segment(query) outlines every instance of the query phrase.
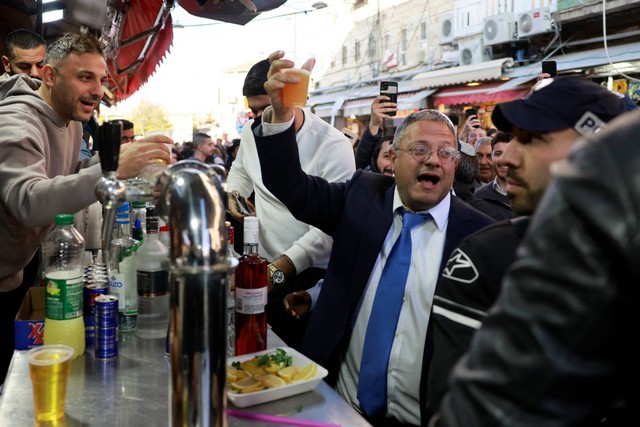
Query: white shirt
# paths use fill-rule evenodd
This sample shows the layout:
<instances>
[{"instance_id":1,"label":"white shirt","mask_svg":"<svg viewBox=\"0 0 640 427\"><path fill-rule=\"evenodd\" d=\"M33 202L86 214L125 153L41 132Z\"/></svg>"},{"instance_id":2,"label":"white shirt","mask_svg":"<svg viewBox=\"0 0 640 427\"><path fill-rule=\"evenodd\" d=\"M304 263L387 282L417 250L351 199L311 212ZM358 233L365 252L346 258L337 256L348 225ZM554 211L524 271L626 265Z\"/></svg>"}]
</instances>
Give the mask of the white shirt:
<instances>
[{"instance_id":1,"label":"white shirt","mask_svg":"<svg viewBox=\"0 0 640 427\"><path fill-rule=\"evenodd\" d=\"M261 167L251 126L252 122L248 122L243 127L240 146L237 157L231 167L227 182L227 191L238 190L242 196L247 197L255 190L256 215L260 222L259 254L271 262L284 254L290 258L299 273L312 266L323 268L327 266L333 241L331 237L316 228L295 219L286 207L267 189L262 180ZM343 182L350 178L355 170L355 161L351 144L343 134L318 117L308 112L304 112L304 123L296 135L300 161L303 171L310 175L319 176L330 182ZM273 108L269 107L263 113L262 129L265 135L278 134L293 125L293 116L288 123L276 124L268 123Z\"/></svg>"},{"instance_id":2,"label":"white shirt","mask_svg":"<svg viewBox=\"0 0 640 427\"><path fill-rule=\"evenodd\" d=\"M402 422L417 425L421 425L419 391L423 356L428 324L445 242L451 198L449 193L438 205L428 211L434 219L412 229L412 255L401 309L389 359L387 379L387 413ZM397 188L394 193L394 219L368 281L367 286L359 304L359 310L345 359L341 364L337 386L338 392L357 409L360 408L357 396L357 387L364 342L370 315L381 275L390 252L402 230L402 211L397 209L403 207Z\"/></svg>"}]
</instances>

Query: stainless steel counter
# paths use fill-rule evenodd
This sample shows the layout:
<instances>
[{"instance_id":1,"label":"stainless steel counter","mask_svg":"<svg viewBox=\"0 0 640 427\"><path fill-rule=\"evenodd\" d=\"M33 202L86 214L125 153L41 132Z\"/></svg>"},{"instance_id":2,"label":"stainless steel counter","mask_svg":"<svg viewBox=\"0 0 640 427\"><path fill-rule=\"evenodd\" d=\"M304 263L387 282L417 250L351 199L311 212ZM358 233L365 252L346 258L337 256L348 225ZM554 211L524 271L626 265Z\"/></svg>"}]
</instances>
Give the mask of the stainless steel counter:
<instances>
[{"instance_id":1,"label":"stainless steel counter","mask_svg":"<svg viewBox=\"0 0 640 427\"><path fill-rule=\"evenodd\" d=\"M148 427L169 425L169 359L165 355L165 339L144 340L132 335L123 335L119 344L119 356L114 362L102 362L94 359L91 348L82 356L73 361L68 385L65 421L56 426L123 426ZM322 382L314 391L241 410L272 415L292 414L298 405L302 405L302 411L290 417L299 419L319 421L351 427L370 425L354 410L326 383ZM31 426L35 424L31 383L25 351L15 351L0 401L0 426ZM278 425L277 424L228 417L228 425L253 427ZM286 346L279 338L269 330L268 347Z\"/></svg>"}]
</instances>

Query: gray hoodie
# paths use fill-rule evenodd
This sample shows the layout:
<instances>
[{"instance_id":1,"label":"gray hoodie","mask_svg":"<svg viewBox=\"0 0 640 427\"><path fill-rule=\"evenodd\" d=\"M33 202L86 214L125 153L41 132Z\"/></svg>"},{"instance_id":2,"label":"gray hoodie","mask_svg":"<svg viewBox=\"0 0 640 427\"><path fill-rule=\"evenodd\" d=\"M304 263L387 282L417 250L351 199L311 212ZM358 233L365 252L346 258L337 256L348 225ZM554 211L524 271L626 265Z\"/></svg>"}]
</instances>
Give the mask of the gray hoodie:
<instances>
[{"instance_id":1,"label":"gray hoodie","mask_svg":"<svg viewBox=\"0 0 640 427\"><path fill-rule=\"evenodd\" d=\"M67 213L73 214L96 201L94 190L101 174L97 156L82 165L78 163L82 134L81 122L70 122L68 127L59 115L42 99L37 91L40 82L22 74L0 82L0 171L0 291L7 291L18 287L22 280L22 270L30 260L49 230L56 214Z\"/></svg>"}]
</instances>

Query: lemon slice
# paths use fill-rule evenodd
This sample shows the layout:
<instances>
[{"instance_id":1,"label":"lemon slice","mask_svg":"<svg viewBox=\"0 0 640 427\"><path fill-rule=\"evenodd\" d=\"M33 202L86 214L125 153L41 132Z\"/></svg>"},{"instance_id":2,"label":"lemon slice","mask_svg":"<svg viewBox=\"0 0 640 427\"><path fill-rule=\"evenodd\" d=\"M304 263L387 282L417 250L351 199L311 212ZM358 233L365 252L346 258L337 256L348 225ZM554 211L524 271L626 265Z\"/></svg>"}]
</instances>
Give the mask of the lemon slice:
<instances>
[{"instance_id":1,"label":"lemon slice","mask_svg":"<svg viewBox=\"0 0 640 427\"><path fill-rule=\"evenodd\" d=\"M314 377L316 373L317 367L317 363L311 362L296 372L292 377L292 381L301 381L308 380Z\"/></svg>"},{"instance_id":2,"label":"lemon slice","mask_svg":"<svg viewBox=\"0 0 640 427\"><path fill-rule=\"evenodd\" d=\"M285 380L277 376L268 374L269 375L264 375L257 378L264 384L262 385L266 386L268 388L273 388L280 387L286 385L286 384Z\"/></svg>"},{"instance_id":3,"label":"lemon slice","mask_svg":"<svg viewBox=\"0 0 640 427\"><path fill-rule=\"evenodd\" d=\"M232 383L231 382L230 386L241 391L245 390L263 386L262 381L254 377L249 377Z\"/></svg>"},{"instance_id":4,"label":"lemon slice","mask_svg":"<svg viewBox=\"0 0 640 427\"><path fill-rule=\"evenodd\" d=\"M227 366L226 377L227 383L230 384L236 382L238 379L238 370L233 367L234 366Z\"/></svg>"},{"instance_id":5,"label":"lemon slice","mask_svg":"<svg viewBox=\"0 0 640 427\"><path fill-rule=\"evenodd\" d=\"M264 371L269 374L275 374L282 366L279 364L272 361L267 365L263 367Z\"/></svg>"},{"instance_id":6,"label":"lemon slice","mask_svg":"<svg viewBox=\"0 0 640 427\"><path fill-rule=\"evenodd\" d=\"M283 379L288 383L292 381L293 376L298 370L297 368L293 366L289 366L278 371L277 375Z\"/></svg>"}]
</instances>

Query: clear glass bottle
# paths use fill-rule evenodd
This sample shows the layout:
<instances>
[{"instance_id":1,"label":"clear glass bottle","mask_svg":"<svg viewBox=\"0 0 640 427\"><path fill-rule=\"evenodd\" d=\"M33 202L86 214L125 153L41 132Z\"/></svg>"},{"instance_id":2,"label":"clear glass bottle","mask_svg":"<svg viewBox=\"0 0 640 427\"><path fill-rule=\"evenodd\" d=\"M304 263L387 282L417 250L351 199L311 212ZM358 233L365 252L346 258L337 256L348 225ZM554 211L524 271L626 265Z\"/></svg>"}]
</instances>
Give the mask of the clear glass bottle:
<instances>
[{"instance_id":1,"label":"clear glass bottle","mask_svg":"<svg viewBox=\"0 0 640 427\"><path fill-rule=\"evenodd\" d=\"M107 262L110 293L117 296L119 301L119 332L133 332L136 327L137 305L137 295L136 278L135 255L138 248L138 242L130 237L131 230L129 208L129 202L124 202L122 206L117 209L116 220L116 226L110 248L110 254Z\"/></svg>"},{"instance_id":2,"label":"clear glass bottle","mask_svg":"<svg viewBox=\"0 0 640 427\"><path fill-rule=\"evenodd\" d=\"M268 280L267 261L258 255L258 245L259 225L256 217L244 217L244 253L240 258L238 267L235 273L235 286L236 308L235 322L236 338L236 354L240 355L265 350L267 346L267 317L265 307L267 303L267 286Z\"/></svg>"},{"instance_id":3,"label":"clear glass bottle","mask_svg":"<svg viewBox=\"0 0 640 427\"><path fill-rule=\"evenodd\" d=\"M56 215L54 227L41 244L42 269L46 288L44 344L66 344L74 349L74 358L83 354L85 349L85 329L83 315L83 284L82 279L85 242L81 235L74 227L74 215Z\"/></svg>"},{"instance_id":4,"label":"clear glass bottle","mask_svg":"<svg viewBox=\"0 0 640 427\"><path fill-rule=\"evenodd\" d=\"M140 219L136 218L132 227L131 235L134 240L138 241L138 246L142 246L143 245L145 230L143 230Z\"/></svg>"},{"instance_id":5,"label":"clear glass bottle","mask_svg":"<svg viewBox=\"0 0 640 427\"><path fill-rule=\"evenodd\" d=\"M142 338L162 338L166 336L169 319L169 272L167 268L168 262L168 248L159 240L158 225L158 218L155 212L155 208L147 208L147 233L146 240L137 253L136 258L137 287L138 301L138 311L136 335Z\"/></svg>"},{"instance_id":6,"label":"clear glass bottle","mask_svg":"<svg viewBox=\"0 0 640 427\"><path fill-rule=\"evenodd\" d=\"M143 235L146 234L146 202L137 201L133 201L131 205L132 206L131 211L131 215L130 222L132 226L132 237L133 235L133 227L135 227L136 219L139 220Z\"/></svg>"}]
</instances>

